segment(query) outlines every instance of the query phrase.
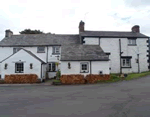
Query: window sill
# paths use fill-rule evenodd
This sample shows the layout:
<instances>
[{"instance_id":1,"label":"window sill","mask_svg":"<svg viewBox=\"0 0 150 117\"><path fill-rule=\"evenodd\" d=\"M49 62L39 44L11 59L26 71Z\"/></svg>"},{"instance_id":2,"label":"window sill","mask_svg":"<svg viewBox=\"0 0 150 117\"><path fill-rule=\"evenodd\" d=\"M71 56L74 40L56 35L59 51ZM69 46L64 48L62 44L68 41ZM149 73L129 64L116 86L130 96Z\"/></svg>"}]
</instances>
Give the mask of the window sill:
<instances>
[{"instance_id":1,"label":"window sill","mask_svg":"<svg viewBox=\"0 0 150 117\"><path fill-rule=\"evenodd\" d=\"M52 55L59 55L61 53L52 53Z\"/></svg>"},{"instance_id":2,"label":"window sill","mask_svg":"<svg viewBox=\"0 0 150 117\"><path fill-rule=\"evenodd\" d=\"M39 52L39 51L36 53L46 53L44 52Z\"/></svg>"},{"instance_id":3,"label":"window sill","mask_svg":"<svg viewBox=\"0 0 150 117\"><path fill-rule=\"evenodd\" d=\"M137 46L137 44L128 44L128 46Z\"/></svg>"},{"instance_id":4,"label":"window sill","mask_svg":"<svg viewBox=\"0 0 150 117\"><path fill-rule=\"evenodd\" d=\"M80 73L89 73L89 71L86 72L80 71Z\"/></svg>"},{"instance_id":5,"label":"window sill","mask_svg":"<svg viewBox=\"0 0 150 117\"><path fill-rule=\"evenodd\" d=\"M133 68L131 67L120 67L123 68Z\"/></svg>"},{"instance_id":6,"label":"window sill","mask_svg":"<svg viewBox=\"0 0 150 117\"><path fill-rule=\"evenodd\" d=\"M17 73L25 73L23 72L14 72Z\"/></svg>"}]
</instances>

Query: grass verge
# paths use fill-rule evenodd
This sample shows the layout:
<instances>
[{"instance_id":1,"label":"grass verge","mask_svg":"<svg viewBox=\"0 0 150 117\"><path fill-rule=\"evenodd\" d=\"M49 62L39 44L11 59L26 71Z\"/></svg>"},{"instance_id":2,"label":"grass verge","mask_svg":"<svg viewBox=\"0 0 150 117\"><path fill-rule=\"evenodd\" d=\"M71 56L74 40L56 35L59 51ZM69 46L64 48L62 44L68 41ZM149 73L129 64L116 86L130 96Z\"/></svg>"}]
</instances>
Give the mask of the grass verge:
<instances>
[{"instance_id":1,"label":"grass verge","mask_svg":"<svg viewBox=\"0 0 150 117\"><path fill-rule=\"evenodd\" d=\"M132 73L128 74L129 75L125 78L121 78L119 74L111 74L111 76L110 80L104 81L99 81L96 83L107 83L116 82L120 81L125 80L127 81L136 79L146 76L150 75L150 71L146 72L136 73Z\"/></svg>"}]
</instances>

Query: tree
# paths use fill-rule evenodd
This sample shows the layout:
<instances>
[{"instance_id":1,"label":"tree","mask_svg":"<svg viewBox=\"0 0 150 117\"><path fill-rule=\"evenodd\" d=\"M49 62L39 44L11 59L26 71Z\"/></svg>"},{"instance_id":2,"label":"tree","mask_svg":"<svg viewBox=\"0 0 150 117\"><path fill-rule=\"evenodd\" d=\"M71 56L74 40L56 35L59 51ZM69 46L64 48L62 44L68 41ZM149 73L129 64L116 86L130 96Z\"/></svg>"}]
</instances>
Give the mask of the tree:
<instances>
[{"instance_id":1,"label":"tree","mask_svg":"<svg viewBox=\"0 0 150 117\"><path fill-rule=\"evenodd\" d=\"M20 32L18 33L22 34L43 34L43 32L39 30L36 30L26 29Z\"/></svg>"}]
</instances>

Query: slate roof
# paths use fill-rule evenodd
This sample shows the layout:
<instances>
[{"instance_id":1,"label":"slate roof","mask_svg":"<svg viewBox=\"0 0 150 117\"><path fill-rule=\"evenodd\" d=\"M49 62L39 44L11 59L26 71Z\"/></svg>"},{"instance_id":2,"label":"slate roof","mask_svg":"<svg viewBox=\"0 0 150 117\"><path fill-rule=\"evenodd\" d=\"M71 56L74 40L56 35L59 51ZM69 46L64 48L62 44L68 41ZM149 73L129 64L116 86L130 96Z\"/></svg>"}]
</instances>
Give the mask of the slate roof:
<instances>
[{"instance_id":1,"label":"slate roof","mask_svg":"<svg viewBox=\"0 0 150 117\"><path fill-rule=\"evenodd\" d=\"M22 48L18 51L19 53L20 50L24 50L25 51L32 56L38 60L42 63L46 63L38 57L36 55L29 51ZM1 61L0 62L1 63L6 60L12 56L17 53L18 52L14 53L3 60Z\"/></svg>"},{"instance_id":2,"label":"slate roof","mask_svg":"<svg viewBox=\"0 0 150 117\"><path fill-rule=\"evenodd\" d=\"M52 34L22 34L20 35L13 35L9 38L5 38L0 42L0 46L9 46L7 47L14 46L12 47L17 46L33 46L48 45L63 45L76 44L74 43L78 44L80 42L79 35L60 35L56 34L58 35Z\"/></svg>"},{"instance_id":3,"label":"slate roof","mask_svg":"<svg viewBox=\"0 0 150 117\"><path fill-rule=\"evenodd\" d=\"M143 34L134 32L126 32L112 31L83 31L85 32L81 32L80 35L83 36L90 36L105 37L117 37L121 38L121 37L125 38L130 37L145 38L149 38L149 37Z\"/></svg>"},{"instance_id":4,"label":"slate roof","mask_svg":"<svg viewBox=\"0 0 150 117\"><path fill-rule=\"evenodd\" d=\"M81 60L83 61L90 60L97 61L95 60L102 61L108 61L109 59L108 54L107 56L99 45L83 45L75 44L77 45L73 45L63 46L61 48L61 61L73 61Z\"/></svg>"}]
</instances>

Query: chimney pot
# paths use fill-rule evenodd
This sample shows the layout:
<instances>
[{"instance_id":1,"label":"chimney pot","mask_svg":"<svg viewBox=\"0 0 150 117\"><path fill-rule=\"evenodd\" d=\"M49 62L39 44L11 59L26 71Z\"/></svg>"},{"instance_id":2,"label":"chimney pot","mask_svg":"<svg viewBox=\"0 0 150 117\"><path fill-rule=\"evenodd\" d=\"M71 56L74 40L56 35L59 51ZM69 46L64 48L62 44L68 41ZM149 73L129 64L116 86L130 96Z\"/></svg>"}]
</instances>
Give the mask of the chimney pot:
<instances>
[{"instance_id":1,"label":"chimney pot","mask_svg":"<svg viewBox=\"0 0 150 117\"><path fill-rule=\"evenodd\" d=\"M5 37L11 37L13 34L13 32L9 29L5 31Z\"/></svg>"},{"instance_id":2,"label":"chimney pot","mask_svg":"<svg viewBox=\"0 0 150 117\"><path fill-rule=\"evenodd\" d=\"M132 32L140 33L140 26L138 25L136 25L132 27Z\"/></svg>"},{"instance_id":3,"label":"chimney pot","mask_svg":"<svg viewBox=\"0 0 150 117\"><path fill-rule=\"evenodd\" d=\"M82 32L84 32L84 25L85 23L81 20L79 24L79 33Z\"/></svg>"}]
</instances>

